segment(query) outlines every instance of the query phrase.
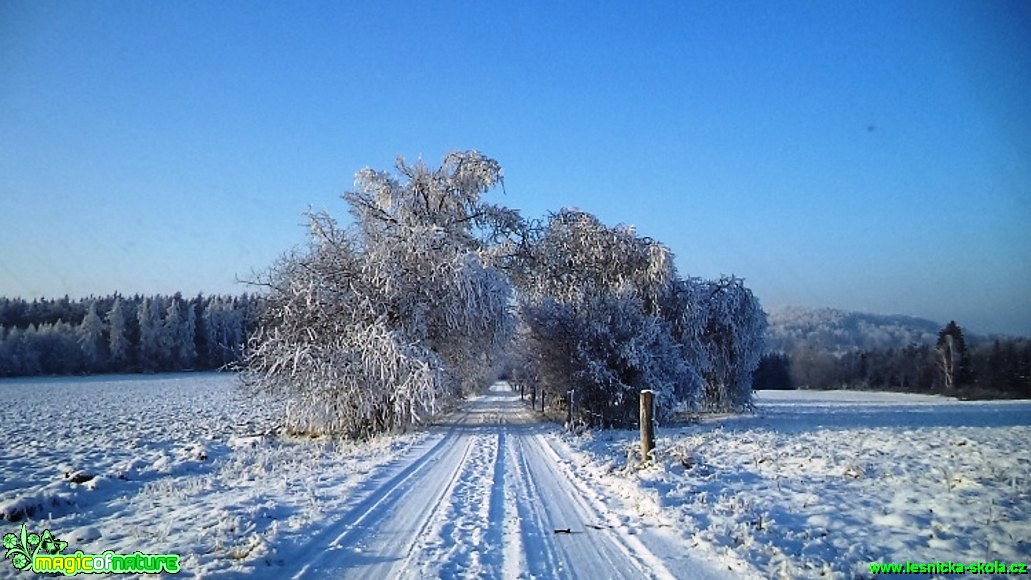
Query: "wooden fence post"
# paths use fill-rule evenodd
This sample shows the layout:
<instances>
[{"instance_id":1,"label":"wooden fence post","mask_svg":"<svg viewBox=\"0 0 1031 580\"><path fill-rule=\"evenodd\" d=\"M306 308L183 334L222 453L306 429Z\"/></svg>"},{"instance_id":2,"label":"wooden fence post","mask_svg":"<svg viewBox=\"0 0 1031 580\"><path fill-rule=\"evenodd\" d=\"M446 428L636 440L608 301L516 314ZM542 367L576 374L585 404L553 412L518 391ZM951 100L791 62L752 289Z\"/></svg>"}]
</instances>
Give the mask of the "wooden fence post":
<instances>
[{"instance_id":1,"label":"wooden fence post","mask_svg":"<svg viewBox=\"0 0 1031 580\"><path fill-rule=\"evenodd\" d=\"M566 427L567 431L571 431L573 427L573 410L574 390L570 389L567 393L567 416Z\"/></svg>"},{"instance_id":2,"label":"wooden fence post","mask_svg":"<svg viewBox=\"0 0 1031 580\"><path fill-rule=\"evenodd\" d=\"M642 390L640 393L640 423L641 443L642 463L648 463L651 459L651 454L654 449L654 424L653 419L654 397L654 392L650 390Z\"/></svg>"}]
</instances>

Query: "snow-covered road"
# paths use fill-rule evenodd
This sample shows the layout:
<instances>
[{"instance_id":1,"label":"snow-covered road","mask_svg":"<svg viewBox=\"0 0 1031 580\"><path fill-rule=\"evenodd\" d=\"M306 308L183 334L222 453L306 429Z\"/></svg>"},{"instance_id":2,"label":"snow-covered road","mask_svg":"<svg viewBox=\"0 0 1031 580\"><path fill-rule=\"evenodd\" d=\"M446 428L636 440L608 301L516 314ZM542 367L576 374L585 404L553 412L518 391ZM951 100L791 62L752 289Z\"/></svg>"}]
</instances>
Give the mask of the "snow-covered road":
<instances>
[{"instance_id":1,"label":"snow-covered road","mask_svg":"<svg viewBox=\"0 0 1031 580\"><path fill-rule=\"evenodd\" d=\"M507 386L499 383L487 395L472 399L451 424L435 427L433 435L366 481L340 516L293 553L284 575L299 578L423 578L427 577L550 578L716 578L724 575L689 555L689 548L668 530L641 520L632 522L618 502L576 475L561 441L549 435L555 427L540 423Z\"/></svg>"}]
</instances>

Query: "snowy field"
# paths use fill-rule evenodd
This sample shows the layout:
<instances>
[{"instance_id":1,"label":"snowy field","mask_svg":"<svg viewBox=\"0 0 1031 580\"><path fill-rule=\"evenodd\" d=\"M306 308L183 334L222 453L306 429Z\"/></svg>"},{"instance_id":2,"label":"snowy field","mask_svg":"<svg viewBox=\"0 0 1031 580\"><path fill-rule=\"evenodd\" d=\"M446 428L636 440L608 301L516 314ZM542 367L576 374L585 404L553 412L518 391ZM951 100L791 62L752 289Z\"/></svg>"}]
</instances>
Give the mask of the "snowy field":
<instances>
[{"instance_id":1,"label":"snowy field","mask_svg":"<svg viewBox=\"0 0 1031 580\"><path fill-rule=\"evenodd\" d=\"M204 575L244 574L276 564L277 546L289 546L319 527L326 514L339 510L351 493L374 470L425 437L425 433L385 439L358 448L321 440L301 441L264 437L275 426L273 409L244 404L233 388L234 375L176 374L170 375L0 380L2 444L0 448L0 532L16 532L24 520L38 533L47 528L68 544L67 554L81 548L85 553L114 552L180 553L183 571ZM5 561L0 566L0 578L19 574Z\"/></svg>"},{"instance_id":2,"label":"snowy field","mask_svg":"<svg viewBox=\"0 0 1031 580\"><path fill-rule=\"evenodd\" d=\"M757 416L715 419L682 427L658 429L657 465L640 471L637 431L598 432L581 436L564 436L582 472L640 505L641 512L655 512L692 544L745 560L767 578L868 578L870 562L1000 561L1027 562L1031 557L1031 402L962 402L935 396L861 392L760 392Z\"/></svg>"}]
</instances>

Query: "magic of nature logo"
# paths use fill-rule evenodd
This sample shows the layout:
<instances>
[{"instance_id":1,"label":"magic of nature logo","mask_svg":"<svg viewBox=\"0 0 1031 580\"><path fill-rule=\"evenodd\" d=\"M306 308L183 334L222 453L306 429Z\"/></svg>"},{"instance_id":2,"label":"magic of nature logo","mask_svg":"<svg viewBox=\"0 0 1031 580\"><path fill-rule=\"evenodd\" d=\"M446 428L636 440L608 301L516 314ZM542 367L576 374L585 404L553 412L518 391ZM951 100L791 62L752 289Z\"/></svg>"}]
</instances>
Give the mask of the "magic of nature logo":
<instances>
[{"instance_id":1,"label":"magic of nature logo","mask_svg":"<svg viewBox=\"0 0 1031 580\"><path fill-rule=\"evenodd\" d=\"M4 557L17 570L33 572L39 574L51 574L58 573L68 576L84 573L133 574L151 574L168 573L175 574L180 571L180 556L176 554L145 554L138 551L127 554L121 554L108 550L98 554L85 554L80 549L71 554L63 554L69 543L59 539L48 529L44 529L42 533L29 532L26 524L22 524L20 532L3 534L2 545L6 551Z\"/></svg>"}]
</instances>

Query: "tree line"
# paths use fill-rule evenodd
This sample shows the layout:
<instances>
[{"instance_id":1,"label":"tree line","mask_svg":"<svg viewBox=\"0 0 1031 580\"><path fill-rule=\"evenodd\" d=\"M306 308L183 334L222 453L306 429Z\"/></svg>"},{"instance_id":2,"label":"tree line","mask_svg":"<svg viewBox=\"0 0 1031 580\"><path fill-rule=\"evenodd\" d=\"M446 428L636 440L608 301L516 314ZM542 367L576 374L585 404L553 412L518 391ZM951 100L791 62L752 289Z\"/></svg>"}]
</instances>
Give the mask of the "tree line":
<instances>
[{"instance_id":1,"label":"tree line","mask_svg":"<svg viewBox=\"0 0 1031 580\"><path fill-rule=\"evenodd\" d=\"M1031 340L1024 338L995 338L968 345L961 327L952 321L940 330L936 344L912 344L899 348L875 349L855 349L844 352L834 352L813 344L802 344L788 353L779 352L766 354L761 361L755 375L755 389L841 388L948 394L966 398L1000 398L1010 397L1031 398Z\"/></svg>"},{"instance_id":2,"label":"tree line","mask_svg":"<svg viewBox=\"0 0 1031 580\"><path fill-rule=\"evenodd\" d=\"M171 296L161 295L125 297L119 294L73 300L66 296L59 299L36 299L30 302L19 298L0 298L0 376L19 376L151 372L216 369L240 360L247 339L257 319L261 299L255 295L226 296L222 295L185 297L177 293Z\"/></svg>"}]
</instances>

